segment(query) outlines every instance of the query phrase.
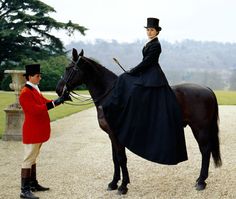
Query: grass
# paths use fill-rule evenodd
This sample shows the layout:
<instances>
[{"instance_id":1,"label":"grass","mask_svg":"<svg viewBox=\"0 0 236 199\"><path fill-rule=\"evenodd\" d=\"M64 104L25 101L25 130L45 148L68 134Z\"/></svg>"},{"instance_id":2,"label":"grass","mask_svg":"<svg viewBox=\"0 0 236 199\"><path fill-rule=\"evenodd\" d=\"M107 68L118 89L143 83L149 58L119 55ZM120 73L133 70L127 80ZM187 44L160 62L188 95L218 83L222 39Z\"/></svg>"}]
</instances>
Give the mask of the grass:
<instances>
[{"instance_id":1,"label":"grass","mask_svg":"<svg viewBox=\"0 0 236 199\"><path fill-rule=\"evenodd\" d=\"M217 97L218 103L220 105L236 105L236 91L214 91Z\"/></svg>"},{"instance_id":2,"label":"grass","mask_svg":"<svg viewBox=\"0 0 236 199\"><path fill-rule=\"evenodd\" d=\"M52 121L65 117L78 112L86 109L93 106L93 104L82 106L73 106L65 104L63 104L49 111L49 113L51 120ZM4 109L9 105L15 102L15 96L13 92L0 92L0 139L5 127L5 114ZM236 105L236 91L215 91L219 105ZM57 98L57 94L52 95L47 92L43 95L49 99L53 99ZM88 91L79 91L79 94L89 94Z\"/></svg>"},{"instance_id":3,"label":"grass","mask_svg":"<svg viewBox=\"0 0 236 199\"><path fill-rule=\"evenodd\" d=\"M66 104L64 104L54 108L54 109L49 110L49 113L51 121L53 121L70 115L89 108L95 105L92 103L88 105L78 106L73 106ZM8 107L8 105L15 103L16 100L15 95L13 92L0 92L0 139L5 129L6 116L5 115L4 109ZM56 99L57 97L57 95L46 92L42 94L49 99ZM89 95L88 91L80 91L77 93L82 94Z\"/></svg>"}]
</instances>

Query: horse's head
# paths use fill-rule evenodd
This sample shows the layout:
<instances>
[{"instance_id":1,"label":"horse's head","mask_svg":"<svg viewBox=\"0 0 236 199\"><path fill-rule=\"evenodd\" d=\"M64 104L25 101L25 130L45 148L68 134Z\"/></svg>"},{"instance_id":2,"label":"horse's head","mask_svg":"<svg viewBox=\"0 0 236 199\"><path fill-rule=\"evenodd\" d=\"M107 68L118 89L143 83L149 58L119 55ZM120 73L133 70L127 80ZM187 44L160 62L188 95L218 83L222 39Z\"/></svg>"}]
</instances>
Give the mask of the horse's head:
<instances>
[{"instance_id":1,"label":"horse's head","mask_svg":"<svg viewBox=\"0 0 236 199\"><path fill-rule=\"evenodd\" d=\"M56 88L56 92L60 97L64 91L71 91L76 87L84 83L84 73L82 69L83 66L85 62L82 58L83 58L83 50L78 54L77 50L73 48L72 53L72 59L71 63L67 66L64 73L62 77L59 81Z\"/></svg>"},{"instance_id":2,"label":"horse's head","mask_svg":"<svg viewBox=\"0 0 236 199\"><path fill-rule=\"evenodd\" d=\"M72 59L71 63L67 66L64 73L62 77L59 81L57 85L56 91L59 96L61 96L65 91L66 93L71 91L80 85L84 83L87 87L91 95L91 96L96 103L104 98L107 94L112 88L114 83L117 78L117 76L112 72L106 68L95 61L89 58L83 56L83 50L78 54L77 50L73 48L72 55Z\"/></svg>"}]
</instances>

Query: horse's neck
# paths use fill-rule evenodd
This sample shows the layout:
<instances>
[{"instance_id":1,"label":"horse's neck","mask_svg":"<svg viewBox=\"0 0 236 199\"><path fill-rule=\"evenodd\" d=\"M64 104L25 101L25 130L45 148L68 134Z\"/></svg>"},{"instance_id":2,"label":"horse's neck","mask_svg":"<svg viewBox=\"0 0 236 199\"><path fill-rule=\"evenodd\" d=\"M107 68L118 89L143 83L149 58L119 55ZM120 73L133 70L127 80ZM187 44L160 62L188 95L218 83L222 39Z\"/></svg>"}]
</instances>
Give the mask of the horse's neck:
<instances>
[{"instance_id":1,"label":"horse's neck","mask_svg":"<svg viewBox=\"0 0 236 199\"><path fill-rule=\"evenodd\" d=\"M94 72L92 76L89 76L93 78L87 78L89 79L86 83L87 86L91 96L96 106L100 104L105 98L109 93L113 87L114 83L117 78L117 76L113 73L109 71L104 71L104 75L100 76L95 72Z\"/></svg>"},{"instance_id":2,"label":"horse's neck","mask_svg":"<svg viewBox=\"0 0 236 199\"><path fill-rule=\"evenodd\" d=\"M113 87L114 81L110 81L112 82L109 82L109 84L101 84L97 83L91 84L87 84L88 89L91 96L96 106L100 105L108 94L109 94Z\"/></svg>"}]
</instances>

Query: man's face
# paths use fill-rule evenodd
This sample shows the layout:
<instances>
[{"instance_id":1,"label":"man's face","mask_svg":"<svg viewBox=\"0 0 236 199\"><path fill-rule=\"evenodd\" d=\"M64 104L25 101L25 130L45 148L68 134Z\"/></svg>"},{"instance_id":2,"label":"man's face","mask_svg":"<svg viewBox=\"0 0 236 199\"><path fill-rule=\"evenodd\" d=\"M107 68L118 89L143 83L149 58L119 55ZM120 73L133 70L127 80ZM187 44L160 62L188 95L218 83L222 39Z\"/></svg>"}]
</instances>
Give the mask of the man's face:
<instances>
[{"instance_id":1,"label":"man's face","mask_svg":"<svg viewBox=\"0 0 236 199\"><path fill-rule=\"evenodd\" d=\"M38 85L41 79L41 74L37 74L33 75L34 76L29 75L29 81L34 84Z\"/></svg>"}]
</instances>

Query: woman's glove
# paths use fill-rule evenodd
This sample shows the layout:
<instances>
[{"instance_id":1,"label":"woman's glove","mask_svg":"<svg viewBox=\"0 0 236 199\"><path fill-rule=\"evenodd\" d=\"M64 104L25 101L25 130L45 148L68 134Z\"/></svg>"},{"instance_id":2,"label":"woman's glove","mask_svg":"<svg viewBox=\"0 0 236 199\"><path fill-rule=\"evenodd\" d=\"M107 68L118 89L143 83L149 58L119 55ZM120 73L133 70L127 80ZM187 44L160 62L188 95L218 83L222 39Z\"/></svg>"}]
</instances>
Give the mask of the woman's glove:
<instances>
[{"instance_id":1,"label":"woman's glove","mask_svg":"<svg viewBox=\"0 0 236 199\"><path fill-rule=\"evenodd\" d=\"M132 69L128 71L126 71L127 74L132 76L137 74L138 73L134 70Z\"/></svg>"}]
</instances>

